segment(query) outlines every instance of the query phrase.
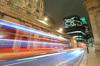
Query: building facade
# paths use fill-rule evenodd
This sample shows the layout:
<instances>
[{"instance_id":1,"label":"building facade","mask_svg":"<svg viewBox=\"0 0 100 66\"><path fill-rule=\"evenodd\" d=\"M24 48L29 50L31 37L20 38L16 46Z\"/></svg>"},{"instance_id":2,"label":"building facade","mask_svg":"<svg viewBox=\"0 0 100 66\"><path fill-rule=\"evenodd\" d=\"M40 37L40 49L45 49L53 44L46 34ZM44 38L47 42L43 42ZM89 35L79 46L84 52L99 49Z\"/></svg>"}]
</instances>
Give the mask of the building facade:
<instances>
[{"instance_id":1,"label":"building facade","mask_svg":"<svg viewBox=\"0 0 100 66\"><path fill-rule=\"evenodd\" d=\"M81 21L79 16L72 16L64 18L64 22L63 20L64 24L64 30L67 34L71 35L75 38L78 40L76 41L85 42L84 36L85 37L86 36L85 31L85 27L83 22L85 21ZM86 23L86 25L87 25L87 24Z\"/></svg>"},{"instance_id":2,"label":"building facade","mask_svg":"<svg viewBox=\"0 0 100 66\"><path fill-rule=\"evenodd\" d=\"M87 0L83 3L84 7L85 7L90 19L90 21L92 28L94 39L95 50L97 54L99 52L100 54L100 0Z\"/></svg>"},{"instance_id":3,"label":"building facade","mask_svg":"<svg viewBox=\"0 0 100 66\"><path fill-rule=\"evenodd\" d=\"M2 19L13 22L14 23L19 24L30 27L33 27L39 30L50 33L51 34L58 35L56 36L61 36L67 38L71 40L72 38L72 36L65 34L58 33L57 31L53 30L51 29L53 29L52 26L49 25L49 23L41 23L44 22L43 20L45 16L44 13L44 0L0 0L0 19ZM16 34L15 39L20 38L20 39L27 38L27 40L31 40L30 38L26 37L19 37L19 33L17 30ZM14 48L19 47L18 45L17 47L16 43L13 47ZM27 47L27 48L30 47L30 43ZM37 37L38 37L38 35L34 35ZM52 21L51 19L50 21Z\"/></svg>"}]
</instances>

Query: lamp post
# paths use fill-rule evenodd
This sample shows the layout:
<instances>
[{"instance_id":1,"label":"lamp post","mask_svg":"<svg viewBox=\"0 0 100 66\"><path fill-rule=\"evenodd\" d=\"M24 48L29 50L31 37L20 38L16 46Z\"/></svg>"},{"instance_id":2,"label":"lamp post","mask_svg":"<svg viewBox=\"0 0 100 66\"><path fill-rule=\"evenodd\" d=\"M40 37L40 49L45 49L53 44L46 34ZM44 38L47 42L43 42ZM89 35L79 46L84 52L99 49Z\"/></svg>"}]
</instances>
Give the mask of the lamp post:
<instances>
[{"instance_id":1,"label":"lamp post","mask_svg":"<svg viewBox=\"0 0 100 66\"><path fill-rule=\"evenodd\" d=\"M88 44L88 37L89 33L88 29L85 29L86 37L86 43L87 49L87 53L89 53Z\"/></svg>"}]
</instances>

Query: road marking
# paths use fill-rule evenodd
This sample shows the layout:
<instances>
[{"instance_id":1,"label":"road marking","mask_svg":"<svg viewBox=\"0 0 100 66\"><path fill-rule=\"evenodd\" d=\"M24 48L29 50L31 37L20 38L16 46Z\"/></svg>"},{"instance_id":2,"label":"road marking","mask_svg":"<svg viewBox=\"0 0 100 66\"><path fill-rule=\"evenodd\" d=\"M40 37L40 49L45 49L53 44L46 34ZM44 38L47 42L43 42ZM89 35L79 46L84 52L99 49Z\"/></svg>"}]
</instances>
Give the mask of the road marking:
<instances>
[{"instance_id":1,"label":"road marking","mask_svg":"<svg viewBox=\"0 0 100 66\"><path fill-rule=\"evenodd\" d=\"M68 62L74 59L84 53L84 51L80 51L79 53L75 54L75 56L67 59L68 60L65 60L56 65L57 66L62 66Z\"/></svg>"},{"instance_id":2,"label":"road marking","mask_svg":"<svg viewBox=\"0 0 100 66\"><path fill-rule=\"evenodd\" d=\"M1 66L9 66L21 63L23 63L36 60L38 59L31 59L33 60L29 60L20 62L10 64L4 65Z\"/></svg>"},{"instance_id":3,"label":"road marking","mask_svg":"<svg viewBox=\"0 0 100 66\"><path fill-rule=\"evenodd\" d=\"M75 65L73 66L79 66L79 65L83 58L84 54L82 54L82 55Z\"/></svg>"},{"instance_id":4,"label":"road marking","mask_svg":"<svg viewBox=\"0 0 100 66\"><path fill-rule=\"evenodd\" d=\"M71 50L67 50L59 53L50 54L38 56L26 58L20 59L9 61L4 62L0 63L0 65L3 65L4 66L4 64L8 64L5 66L9 65L7 66L17 64L21 63L28 62L31 60L41 58L51 56L62 54L63 54L69 51L73 51ZM73 54L79 52L81 50L75 50L75 51L70 54ZM22 62L23 61L25 62ZM16 62L18 63L15 63ZM11 63L12 63L12 64L11 65Z\"/></svg>"},{"instance_id":5,"label":"road marking","mask_svg":"<svg viewBox=\"0 0 100 66\"><path fill-rule=\"evenodd\" d=\"M44 55L32 57L20 59L10 61L2 62L0 64L1 65L5 66L3 64L11 65L9 64L12 63L12 65L17 64L19 64L14 62L20 62L18 63L22 62L23 63L22 61L26 61L29 62L26 60L29 60L41 58L51 56L61 54L66 53L68 51L64 52L66 51L58 53L57 53Z\"/></svg>"}]
</instances>

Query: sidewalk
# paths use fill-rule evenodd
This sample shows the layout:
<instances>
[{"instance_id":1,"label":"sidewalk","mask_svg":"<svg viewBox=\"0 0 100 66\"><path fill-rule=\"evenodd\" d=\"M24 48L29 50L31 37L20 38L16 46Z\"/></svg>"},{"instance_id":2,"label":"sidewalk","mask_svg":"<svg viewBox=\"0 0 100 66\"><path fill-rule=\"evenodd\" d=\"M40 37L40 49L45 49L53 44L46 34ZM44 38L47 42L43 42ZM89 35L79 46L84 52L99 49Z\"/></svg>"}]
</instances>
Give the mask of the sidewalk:
<instances>
[{"instance_id":1,"label":"sidewalk","mask_svg":"<svg viewBox=\"0 0 100 66\"><path fill-rule=\"evenodd\" d=\"M81 63L80 66L100 66L100 58L98 58L96 57L95 48L93 47L89 47L89 52L88 54L85 48L85 54Z\"/></svg>"}]
</instances>

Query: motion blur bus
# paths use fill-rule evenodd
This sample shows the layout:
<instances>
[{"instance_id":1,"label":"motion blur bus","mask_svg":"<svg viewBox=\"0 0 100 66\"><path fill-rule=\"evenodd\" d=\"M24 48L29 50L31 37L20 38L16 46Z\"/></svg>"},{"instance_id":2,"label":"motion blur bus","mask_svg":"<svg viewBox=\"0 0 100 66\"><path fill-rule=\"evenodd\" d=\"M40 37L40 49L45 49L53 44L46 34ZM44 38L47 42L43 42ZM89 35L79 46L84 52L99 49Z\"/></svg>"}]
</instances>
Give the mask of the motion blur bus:
<instances>
[{"instance_id":1,"label":"motion blur bus","mask_svg":"<svg viewBox=\"0 0 100 66\"><path fill-rule=\"evenodd\" d=\"M36 29L38 28L27 26L29 25L20 24L13 22L3 19L0 19L0 52L13 52L17 51L17 52L32 51L43 51L47 53L57 52L60 51L64 50L64 48L70 47L70 39L65 39L67 38L56 36L58 35L51 34L42 30Z\"/></svg>"}]
</instances>

